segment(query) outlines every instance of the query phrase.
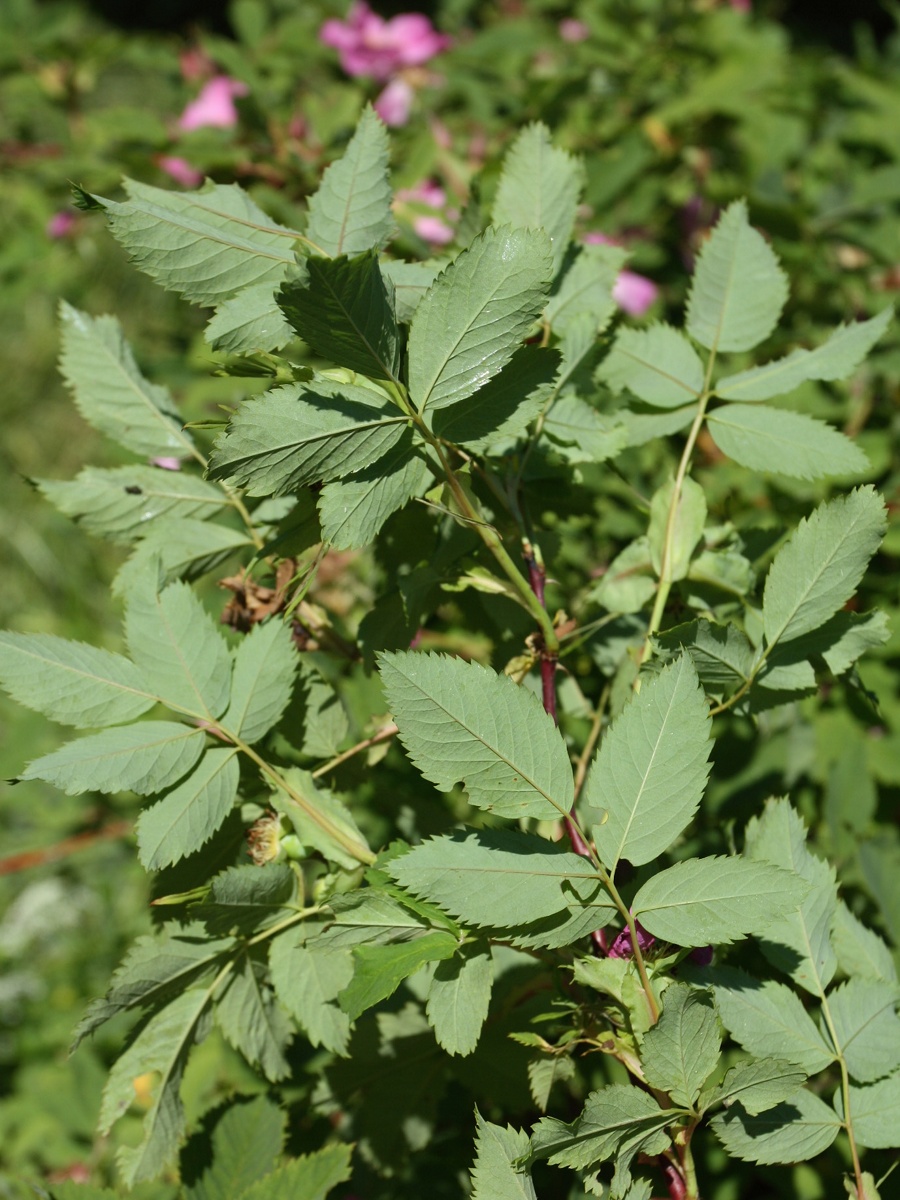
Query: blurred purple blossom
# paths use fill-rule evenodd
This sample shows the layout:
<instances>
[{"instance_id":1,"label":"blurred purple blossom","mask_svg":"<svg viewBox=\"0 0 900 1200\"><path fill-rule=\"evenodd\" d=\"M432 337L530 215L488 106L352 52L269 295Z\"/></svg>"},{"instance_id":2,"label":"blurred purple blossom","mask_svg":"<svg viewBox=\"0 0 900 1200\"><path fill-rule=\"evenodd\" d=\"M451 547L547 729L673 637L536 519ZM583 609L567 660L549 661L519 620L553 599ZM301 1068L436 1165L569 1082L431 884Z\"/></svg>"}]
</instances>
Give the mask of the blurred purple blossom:
<instances>
[{"instance_id":1,"label":"blurred purple blossom","mask_svg":"<svg viewBox=\"0 0 900 1200\"><path fill-rule=\"evenodd\" d=\"M632 316L641 317L658 297L659 289L653 281L646 277L624 269L618 277L612 291L613 298L621 309ZM600 232L592 232L584 235L582 239L585 244L617 244L615 240Z\"/></svg>"},{"instance_id":2,"label":"blurred purple blossom","mask_svg":"<svg viewBox=\"0 0 900 1200\"><path fill-rule=\"evenodd\" d=\"M158 167L185 188L195 188L201 184L204 177L202 172L198 170L183 158L172 156L163 156L158 159Z\"/></svg>"},{"instance_id":3,"label":"blurred purple blossom","mask_svg":"<svg viewBox=\"0 0 900 1200\"><path fill-rule=\"evenodd\" d=\"M442 208L446 203L446 194L442 186L427 178L411 188L398 189L395 194L395 200L402 202L415 202L424 204L436 209Z\"/></svg>"},{"instance_id":4,"label":"blurred purple blossom","mask_svg":"<svg viewBox=\"0 0 900 1200\"><path fill-rule=\"evenodd\" d=\"M714 948L711 944L706 946L696 948L691 951L689 956L692 962L701 967L705 967L711 965L714 957Z\"/></svg>"},{"instance_id":5,"label":"blurred purple blossom","mask_svg":"<svg viewBox=\"0 0 900 1200\"><path fill-rule=\"evenodd\" d=\"M170 471L181 471L181 460L173 456L159 456L151 459L151 465L155 466L158 468Z\"/></svg>"},{"instance_id":6,"label":"blurred purple blossom","mask_svg":"<svg viewBox=\"0 0 900 1200\"><path fill-rule=\"evenodd\" d=\"M445 245L452 241L455 235L453 228L444 222L441 217L424 215L415 218L412 223L414 231L424 240L434 246L440 246Z\"/></svg>"},{"instance_id":7,"label":"blurred purple blossom","mask_svg":"<svg viewBox=\"0 0 900 1200\"><path fill-rule=\"evenodd\" d=\"M583 22L574 18L565 18L559 22L558 31L562 40L571 43L576 43L586 40L590 35L590 28Z\"/></svg>"},{"instance_id":8,"label":"blurred purple blossom","mask_svg":"<svg viewBox=\"0 0 900 1200\"><path fill-rule=\"evenodd\" d=\"M405 80L398 78L390 81L375 100L374 109L383 122L387 125L393 127L398 127L406 124L409 118L414 97L414 91L411 85Z\"/></svg>"},{"instance_id":9,"label":"blurred purple blossom","mask_svg":"<svg viewBox=\"0 0 900 1200\"><path fill-rule=\"evenodd\" d=\"M450 45L450 38L437 32L427 16L417 13L403 13L386 20L372 10L364 0L355 0L348 13L346 21L331 19L325 22L320 31L320 42L338 50L342 68L349 76L370 76L384 82L403 67L423 65Z\"/></svg>"},{"instance_id":10,"label":"blurred purple blossom","mask_svg":"<svg viewBox=\"0 0 900 1200\"><path fill-rule=\"evenodd\" d=\"M633 958L633 951L631 935L629 930L626 926L617 936L609 950L608 956L612 958ZM638 945L642 953L652 947L657 939L643 928L639 921L635 921Z\"/></svg>"},{"instance_id":11,"label":"blurred purple blossom","mask_svg":"<svg viewBox=\"0 0 900 1200\"><path fill-rule=\"evenodd\" d=\"M225 75L217 75L207 82L195 100L187 105L179 120L179 125L182 130L189 131L206 126L227 128L236 124L238 116L234 101L235 97L247 95L249 89L245 83Z\"/></svg>"},{"instance_id":12,"label":"blurred purple blossom","mask_svg":"<svg viewBox=\"0 0 900 1200\"><path fill-rule=\"evenodd\" d=\"M730 0L731 7L735 10L744 12L748 12L752 11L752 0Z\"/></svg>"},{"instance_id":13,"label":"blurred purple blossom","mask_svg":"<svg viewBox=\"0 0 900 1200\"><path fill-rule=\"evenodd\" d=\"M45 228L47 236L56 240L66 238L73 232L78 220L77 215L67 210L62 210L55 213L48 221Z\"/></svg>"}]
</instances>

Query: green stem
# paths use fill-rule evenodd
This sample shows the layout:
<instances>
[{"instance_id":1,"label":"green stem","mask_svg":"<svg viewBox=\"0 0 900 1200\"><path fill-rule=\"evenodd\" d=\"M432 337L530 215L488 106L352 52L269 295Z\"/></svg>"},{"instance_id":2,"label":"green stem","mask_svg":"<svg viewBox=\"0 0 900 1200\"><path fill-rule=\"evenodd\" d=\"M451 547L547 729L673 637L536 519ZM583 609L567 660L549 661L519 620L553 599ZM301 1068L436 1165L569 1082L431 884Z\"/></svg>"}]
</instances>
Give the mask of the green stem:
<instances>
[{"instance_id":1,"label":"green stem","mask_svg":"<svg viewBox=\"0 0 900 1200\"><path fill-rule=\"evenodd\" d=\"M853 1128L850 1105L850 1085L849 1074L845 1058L832 1017L824 989L820 993L822 1012L831 1040L838 1054L838 1061L841 1074L841 1089L844 1112L844 1127L848 1137L850 1148L858 1200L865 1200L865 1189L860 1161Z\"/></svg>"},{"instance_id":2,"label":"green stem","mask_svg":"<svg viewBox=\"0 0 900 1200\"><path fill-rule=\"evenodd\" d=\"M626 923L630 934L634 958L640 977L652 1023L656 1023L659 1017L659 1009L650 982L649 976L640 946L636 926L636 919L622 899L614 883L613 879L601 865L599 871L603 884Z\"/></svg>"}]
</instances>

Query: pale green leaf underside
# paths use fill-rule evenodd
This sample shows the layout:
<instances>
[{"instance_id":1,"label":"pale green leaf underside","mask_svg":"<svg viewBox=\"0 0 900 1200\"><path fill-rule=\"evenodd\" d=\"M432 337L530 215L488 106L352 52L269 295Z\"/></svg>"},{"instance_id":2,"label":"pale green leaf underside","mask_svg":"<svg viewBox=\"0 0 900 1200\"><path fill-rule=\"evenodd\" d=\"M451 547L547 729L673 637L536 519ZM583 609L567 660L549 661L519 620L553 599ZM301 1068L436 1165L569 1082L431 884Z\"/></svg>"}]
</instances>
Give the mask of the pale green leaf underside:
<instances>
[{"instance_id":1,"label":"pale green leaf underside","mask_svg":"<svg viewBox=\"0 0 900 1200\"><path fill-rule=\"evenodd\" d=\"M834 1060L834 1054L805 1008L797 992L776 981L762 982L738 971L718 969L712 985L719 1013L725 1026L740 1045L751 1054L760 1058L776 1058L794 1064L810 1075L818 1073Z\"/></svg>"},{"instance_id":2,"label":"pale green leaf underside","mask_svg":"<svg viewBox=\"0 0 900 1200\"><path fill-rule=\"evenodd\" d=\"M246 487L251 496L283 495L308 484L333 480L362 469L386 453L398 442L406 426L406 419L388 403L379 404L376 392L346 384L336 392L313 390L300 384L287 384L241 406L211 457L211 475Z\"/></svg>"},{"instance_id":3,"label":"pale green leaf underside","mask_svg":"<svg viewBox=\"0 0 900 1200\"><path fill-rule=\"evenodd\" d=\"M164 585L183 578L193 578L214 569L240 549L254 545L247 532L214 522L189 517L175 518L162 517L152 524L118 572L112 586L113 595L126 598L133 589L143 587L148 576L158 579Z\"/></svg>"},{"instance_id":4,"label":"pale green leaf underside","mask_svg":"<svg viewBox=\"0 0 900 1200\"><path fill-rule=\"evenodd\" d=\"M839 380L848 377L860 364L867 353L888 327L893 316L893 309L889 307L871 319L842 325L833 331L824 343L812 350L798 349L785 357L720 379L715 386L715 393L724 399L747 401L757 401L788 393L807 380Z\"/></svg>"},{"instance_id":5,"label":"pale green leaf underside","mask_svg":"<svg viewBox=\"0 0 900 1200\"><path fill-rule=\"evenodd\" d=\"M721 451L740 465L762 472L781 474L803 479L815 479L835 475L858 474L867 470L869 463L864 453L842 433L826 424L805 414L785 411L762 405L728 404L714 410L708 416L709 432Z\"/></svg>"},{"instance_id":6,"label":"pale green leaf underside","mask_svg":"<svg viewBox=\"0 0 900 1200\"><path fill-rule=\"evenodd\" d=\"M167 390L147 381L139 370L118 321L112 315L93 318L63 302L59 308L62 325L61 374L72 390L76 406L88 423L126 448L145 457L171 456L184 457L194 453L192 438L181 428L182 422Z\"/></svg>"},{"instance_id":7,"label":"pale green leaf underside","mask_svg":"<svg viewBox=\"0 0 900 1200\"><path fill-rule=\"evenodd\" d=\"M168 290L177 291L196 304L215 305L252 285L266 284L277 285L296 261L294 252L299 235L272 221L237 184L214 184L208 181L199 192L187 193L170 191L127 180L123 182L130 199L121 203L101 199L113 234L128 252L135 264Z\"/></svg>"},{"instance_id":8,"label":"pale green leaf underside","mask_svg":"<svg viewBox=\"0 0 900 1200\"><path fill-rule=\"evenodd\" d=\"M169 707L200 718L213 719L219 716L227 705L230 692L232 664L228 646L199 599L186 583L175 582L156 595L148 591L146 586L132 589L126 611L125 628L127 643L133 659L145 682Z\"/></svg>"},{"instance_id":9,"label":"pale green leaf underside","mask_svg":"<svg viewBox=\"0 0 900 1200\"><path fill-rule=\"evenodd\" d=\"M536 1200L536 1194L529 1170L513 1165L528 1155L529 1141L527 1132L486 1122L476 1108L476 1158L471 1170L472 1186L472 1200Z\"/></svg>"},{"instance_id":10,"label":"pale green leaf underside","mask_svg":"<svg viewBox=\"0 0 900 1200\"><path fill-rule=\"evenodd\" d=\"M453 956L439 963L436 969L429 989L426 1008L427 1017L434 1030L437 1041L451 1055L468 1055L475 1049L483 1025L488 1013L493 979L493 967L490 948L487 942L465 942Z\"/></svg>"},{"instance_id":11,"label":"pale green leaf underside","mask_svg":"<svg viewBox=\"0 0 900 1200\"><path fill-rule=\"evenodd\" d=\"M740 1063L728 1071L722 1083L705 1098L705 1106L723 1102L727 1107L738 1100L747 1113L755 1116L791 1097L803 1084L807 1076L803 1070L777 1058L763 1058Z\"/></svg>"},{"instance_id":12,"label":"pale green leaf underside","mask_svg":"<svg viewBox=\"0 0 900 1200\"><path fill-rule=\"evenodd\" d=\"M690 342L681 332L665 324L656 324L645 330L621 329L610 353L601 365L597 375L615 391L627 390L649 405L669 409L679 408L698 399L703 390L704 366Z\"/></svg>"},{"instance_id":13,"label":"pale green leaf underside","mask_svg":"<svg viewBox=\"0 0 900 1200\"><path fill-rule=\"evenodd\" d=\"M318 850L328 861L335 862L349 871L353 869L370 853L365 839L359 830L350 812L343 802L324 788L319 788L309 773L298 768L283 768L279 774L291 790L275 789L272 804L289 818L301 842ZM298 804L298 797L304 802Z\"/></svg>"},{"instance_id":14,"label":"pale green leaf underside","mask_svg":"<svg viewBox=\"0 0 900 1200\"><path fill-rule=\"evenodd\" d=\"M606 735L588 777L584 799L598 854L611 872L622 858L640 866L665 852L690 821L699 804L709 772L710 724L708 705L689 656L684 656L647 683L618 717Z\"/></svg>"},{"instance_id":15,"label":"pale green leaf underside","mask_svg":"<svg viewBox=\"0 0 900 1200\"><path fill-rule=\"evenodd\" d=\"M588 462L600 463L616 456L627 445L627 433L617 417L598 413L594 408L574 394L566 393L559 397L550 409L541 430L564 460L571 464Z\"/></svg>"},{"instance_id":16,"label":"pale green leaf underside","mask_svg":"<svg viewBox=\"0 0 900 1200\"><path fill-rule=\"evenodd\" d=\"M840 1129L840 1123L834 1112L818 1097L805 1090L798 1090L787 1100L755 1116L746 1113L738 1103L724 1115L718 1116L711 1122L713 1130L730 1154L744 1161L767 1164L803 1162L813 1158L832 1144Z\"/></svg>"},{"instance_id":17,"label":"pale green leaf underside","mask_svg":"<svg viewBox=\"0 0 900 1200\"><path fill-rule=\"evenodd\" d=\"M205 331L205 340L216 350L231 354L248 354L260 351L268 352L282 349L294 337L294 332L275 300L275 284L263 283L243 288L240 292L219 304Z\"/></svg>"},{"instance_id":18,"label":"pale green leaf underside","mask_svg":"<svg viewBox=\"0 0 900 1200\"><path fill-rule=\"evenodd\" d=\"M167 470L139 464L108 469L87 467L73 480L37 480L40 490L57 509L76 521L88 532L118 541L130 542L145 536L160 519L194 518L201 520L217 515L231 507L230 501L220 488L185 472Z\"/></svg>"},{"instance_id":19,"label":"pale green leaf underside","mask_svg":"<svg viewBox=\"0 0 900 1200\"><path fill-rule=\"evenodd\" d=\"M709 993L692 989L685 984L673 983L665 990L661 1018L644 1036L641 1046L641 1060L645 1078L651 1087L660 1089L669 1095L675 1104L690 1107L696 1099L704 1082L716 1067L721 1052L717 1017Z\"/></svg>"},{"instance_id":20,"label":"pale green leaf underside","mask_svg":"<svg viewBox=\"0 0 900 1200\"><path fill-rule=\"evenodd\" d=\"M162 791L176 782L196 764L202 752L206 734L199 729L167 721L150 721L115 728L71 742L54 752L32 762L20 776L21 780L42 779L57 786L70 795L91 791L110 793L129 791L144 795Z\"/></svg>"},{"instance_id":21,"label":"pale green leaf underside","mask_svg":"<svg viewBox=\"0 0 900 1200\"><path fill-rule=\"evenodd\" d=\"M291 697L297 666L297 657L289 627L275 617L265 623L256 625L240 644L235 655L230 705L221 719L222 727L251 745L268 732L281 716Z\"/></svg>"},{"instance_id":22,"label":"pale green leaf underside","mask_svg":"<svg viewBox=\"0 0 900 1200\"><path fill-rule=\"evenodd\" d=\"M371 107L367 105L343 156L326 169L319 188L309 201L309 219L305 236L320 250L329 256L358 254L383 245L395 227L391 210L392 195L388 175L389 148L387 131Z\"/></svg>"},{"instance_id":23,"label":"pale green leaf underside","mask_svg":"<svg viewBox=\"0 0 900 1200\"><path fill-rule=\"evenodd\" d=\"M409 388L411 400L419 410L442 408L472 395L505 366L543 308L551 278L552 264L549 240L543 231L491 227L478 237L440 275L420 303L411 324L409 340Z\"/></svg>"},{"instance_id":24,"label":"pale green leaf underside","mask_svg":"<svg viewBox=\"0 0 900 1200\"><path fill-rule=\"evenodd\" d=\"M157 870L170 865L193 853L206 843L220 827L233 806L239 782L239 766L236 749L227 747L208 749L194 771L177 787L141 814L137 826L139 858L147 870Z\"/></svg>"},{"instance_id":25,"label":"pale green leaf underside","mask_svg":"<svg viewBox=\"0 0 900 1200\"><path fill-rule=\"evenodd\" d=\"M314 942L309 948L297 943L296 931L292 930L273 940L269 961L273 984L282 1004L299 1021L312 1044L340 1054L345 1053L350 1031L350 1020L337 1003L337 995L346 987L353 975L353 961L350 948L317 949Z\"/></svg>"},{"instance_id":26,"label":"pale green leaf underside","mask_svg":"<svg viewBox=\"0 0 900 1200\"><path fill-rule=\"evenodd\" d=\"M725 211L699 253L687 305L686 321L688 333L705 348L718 352L752 349L773 330L788 295L787 281L774 253L760 233L749 225L745 201L735 201Z\"/></svg>"},{"instance_id":27,"label":"pale green leaf underside","mask_svg":"<svg viewBox=\"0 0 900 1200\"><path fill-rule=\"evenodd\" d=\"M344 478L327 484L320 493L318 507L322 538L334 548L340 550L356 549L371 543L389 517L413 498L426 490L431 474L426 461L414 453L414 440L410 431L404 428L395 445L380 459Z\"/></svg>"},{"instance_id":28,"label":"pale green leaf underside","mask_svg":"<svg viewBox=\"0 0 900 1200\"><path fill-rule=\"evenodd\" d=\"M388 865L390 874L405 888L432 901L464 921L486 927L513 928L565 912L570 905L580 903L594 910L597 928L611 917L613 909L588 861L536 836L501 830L482 830L457 833L429 840Z\"/></svg>"},{"instance_id":29,"label":"pale green leaf underside","mask_svg":"<svg viewBox=\"0 0 900 1200\"><path fill-rule=\"evenodd\" d=\"M864 487L822 505L800 523L787 543L777 554L767 577L763 601L763 620L766 639L769 645L794 639L817 628L841 609L854 592L883 536L886 519L883 501L872 487Z\"/></svg>"},{"instance_id":30,"label":"pale green leaf underside","mask_svg":"<svg viewBox=\"0 0 900 1200\"><path fill-rule=\"evenodd\" d=\"M583 320L593 336L608 324L617 307L612 291L627 254L620 248L602 244L583 246L574 262L562 278L557 289L548 301L543 317L558 335L564 336L573 326Z\"/></svg>"},{"instance_id":31,"label":"pale green leaf underside","mask_svg":"<svg viewBox=\"0 0 900 1200\"><path fill-rule=\"evenodd\" d=\"M568 813L574 798L572 774L565 744L553 722L532 693L518 686L510 677L497 674L471 661L414 653L386 653L379 656L381 676L389 708L400 730L400 738L414 763L430 782L445 791L462 781L473 804L508 818L530 817L551 820Z\"/></svg>"},{"instance_id":32,"label":"pale green leaf underside","mask_svg":"<svg viewBox=\"0 0 900 1200\"><path fill-rule=\"evenodd\" d=\"M157 703L157 697L136 666L124 657L104 649L46 634L28 634L0 631L0 683L16 701L61 723L80 728L103 727L133 721Z\"/></svg>"},{"instance_id":33,"label":"pale green leaf underside","mask_svg":"<svg viewBox=\"0 0 900 1200\"><path fill-rule=\"evenodd\" d=\"M787 872L767 864L749 862L737 858L711 857L684 861L657 874L640 888L633 902L634 912L646 929L660 939L684 946L700 946L710 943L728 943L753 932L762 932L776 915L794 908L805 894L807 885Z\"/></svg>"},{"instance_id":34,"label":"pale green leaf underside","mask_svg":"<svg viewBox=\"0 0 900 1200\"><path fill-rule=\"evenodd\" d=\"M891 952L883 939L861 922L849 909L844 900L839 900L832 923L832 940L839 965L848 976L857 976L863 979L897 983L897 972Z\"/></svg>"},{"instance_id":35,"label":"pale green leaf underside","mask_svg":"<svg viewBox=\"0 0 900 1200\"><path fill-rule=\"evenodd\" d=\"M493 207L494 224L545 230L550 239L553 253L554 272L559 269L568 245L575 219L578 202L585 180L584 169L580 161L552 144L549 129L539 121L520 131L505 157Z\"/></svg>"},{"instance_id":36,"label":"pale green leaf underside","mask_svg":"<svg viewBox=\"0 0 900 1200\"><path fill-rule=\"evenodd\" d=\"M900 988L894 984L852 979L829 994L828 1005L836 1035L836 1043L843 1055L852 1079L862 1083L872 1082L895 1071L900 1065L900 1020L896 1012L900 997Z\"/></svg>"},{"instance_id":37,"label":"pale green leaf underside","mask_svg":"<svg viewBox=\"0 0 900 1200\"><path fill-rule=\"evenodd\" d=\"M850 1086L850 1110L856 1137L863 1146L873 1149L897 1149L900 1144L900 1073L896 1073L876 1083L865 1087ZM843 1116L842 1096L839 1090L834 1098L838 1115Z\"/></svg>"}]
</instances>

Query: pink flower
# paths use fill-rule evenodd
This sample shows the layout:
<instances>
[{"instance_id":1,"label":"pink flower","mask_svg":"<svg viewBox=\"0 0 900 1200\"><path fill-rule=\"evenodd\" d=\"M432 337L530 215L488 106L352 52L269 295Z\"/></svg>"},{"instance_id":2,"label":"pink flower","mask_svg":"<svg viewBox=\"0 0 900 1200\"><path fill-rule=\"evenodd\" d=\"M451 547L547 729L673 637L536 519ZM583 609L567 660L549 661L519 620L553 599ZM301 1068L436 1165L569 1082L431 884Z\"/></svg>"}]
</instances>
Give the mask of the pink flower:
<instances>
[{"instance_id":1,"label":"pink flower","mask_svg":"<svg viewBox=\"0 0 900 1200\"><path fill-rule=\"evenodd\" d=\"M206 83L197 98L186 106L179 120L181 130L188 131L207 126L226 128L236 125L238 116L233 98L248 94L248 86L241 81L219 74Z\"/></svg>"},{"instance_id":2,"label":"pink flower","mask_svg":"<svg viewBox=\"0 0 900 1200\"><path fill-rule=\"evenodd\" d=\"M630 958L634 956L630 931L626 926L617 936L609 950L608 956L612 958ZM656 939L641 926L640 921L635 921L638 945L642 953L652 947L655 943Z\"/></svg>"},{"instance_id":3,"label":"pink flower","mask_svg":"<svg viewBox=\"0 0 900 1200\"><path fill-rule=\"evenodd\" d=\"M441 209L446 204L446 194L443 188L431 180L425 180L411 188L397 190L395 194L395 200L405 202L416 202L424 204L435 209Z\"/></svg>"},{"instance_id":4,"label":"pink flower","mask_svg":"<svg viewBox=\"0 0 900 1200\"><path fill-rule=\"evenodd\" d=\"M730 0L731 7L736 11L747 12L752 11L752 4L751 0Z\"/></svg>"},{"instance_id":5,"label":"pink flower","mask_svg":"<svg viewBox=\"0 0 900 1200\"><path fill-rule=\"evenodd\" d=\"M657 298L659 289L652 280L634 272L625 270L620 272L612 291L613 298L621 309L632 316L641 317Z\"/></svg>"},{"instance_id":6,"label":"pink flower","mask_svg":"<svg viewBox=\"0 0 900 1200\"><path fill-rule=\"evenodd\" d=\"M45 231L48 237L56 240L68 237L73 231L77 223L78 218L75 214L67 210L61 210L53 215L46 224Z\"/></svg>"},{"instance_id":7,"label":"pink flower","mask_svg":"<svg viewBox=\"0 0 900 1200\"><path fill-rule=\"evenodd\" d=\"M343 71L352 76L370 76L383 81L404 67L423 64L448 47L451 39L438 33L424 14L404 13L387 20L372 11L365 0L355 0L344 23L335 19L326 21L320 31L320 42L338 50Z\"/></svg>"},{"instance_id":8,"label":"pink flower","mask_svg":"<svg viewBox=\"0 0 900 1200\"><path fill-rule=\"evenodd\" d=\"M157 166L185 188L193 188L199 186L202 182L204 177L202 172L193 167L188 161L182 158L173 156L163 156L158 159Z\"/></svg>"},{"instance_id":9,"label":"pink flower","mask_svg":"<svg viewBox=\"0 0 900 1200\"><path fill-rule=\"evenodd\" d=\"M657 285L648 278L627 270L622 270L618 277L612 291L613 298L621 309L632 316L639 317L653 304L659 293ZM615 240L599 232L591 232L584 235L582 239L585 244L603 244L612 245L617 244Z\"/></svg>"},{"instance_id":10,"label":"pink flower","mask_svg":"<svg viewBox=\"0 0 900 1200\"><path fill-rule=\"evenodd\" d=\"M414 96L413 88L404 79L391 79L374 102L375 111L385 124L391 127L398 127L406 124L409 118Z\"/></svg>"},{"instance_id":11,"label":"pink flower","mask_svg":"<svg viewBox=\"0 0 900 1200\"><path fill-rule=\"evenodd\" d=\"M413 220L413 229L422 239L436 246L446 245L454 239L454 230L438 216L420 216Z\"/></svg>"},{"instance_id":12,"label":"pink flower","mask_svg":"<svg viewBox=\"0 0 900 1200\"><path fill-rule=\"evenodd\" d=\"M583 22L574 18L567 18L560 21L558 27L558 31L561 38L566 42L575 43L586 40L590 35L590 28Z\"/></svg>"},{"instance_id":13,"label":"pink flower","mask_svg":"<svg viewBox=\"0 0 900 1200\"><path fill-rule=\"evenodd\" d=\"M160 456L150 459L152 465L158 468L170 471L181 471L181 460L173 456Z\"/></svg>"}]
</instances>

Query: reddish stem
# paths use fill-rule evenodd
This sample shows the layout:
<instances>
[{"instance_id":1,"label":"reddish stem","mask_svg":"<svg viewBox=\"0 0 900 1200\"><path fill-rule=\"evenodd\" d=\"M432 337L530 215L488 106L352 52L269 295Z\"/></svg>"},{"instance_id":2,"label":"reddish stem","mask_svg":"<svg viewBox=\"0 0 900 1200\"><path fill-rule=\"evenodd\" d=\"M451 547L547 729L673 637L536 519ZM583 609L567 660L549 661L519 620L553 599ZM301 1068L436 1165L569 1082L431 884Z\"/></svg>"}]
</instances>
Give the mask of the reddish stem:
<instances>
[{"instance_id":1,"label":"reddish stem","mask_svg":"<svg viewBox=\"0 0 900 1200\"><path fill-rule=\"evenodd\" d=\"M86 831L69 837L53 845L35 850L16 853L0 860L0 875L10 874L40 866L68 857L72 853L83 850L100 841L118 839L128 835L132 829L132 822L125 820L117 820L97 830Z\"/></svg>"}]
</instances>

